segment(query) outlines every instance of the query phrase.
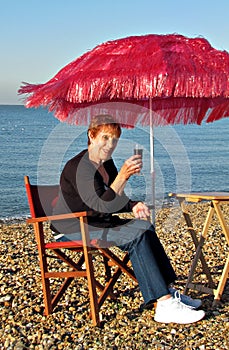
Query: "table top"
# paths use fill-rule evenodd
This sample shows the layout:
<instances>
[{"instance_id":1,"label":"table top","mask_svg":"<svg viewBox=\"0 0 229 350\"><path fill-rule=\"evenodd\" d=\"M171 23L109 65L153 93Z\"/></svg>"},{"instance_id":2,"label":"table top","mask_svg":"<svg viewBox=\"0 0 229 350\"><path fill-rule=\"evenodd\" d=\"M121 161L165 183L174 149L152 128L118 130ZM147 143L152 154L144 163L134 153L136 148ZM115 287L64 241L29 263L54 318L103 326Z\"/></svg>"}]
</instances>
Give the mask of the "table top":
<instances>
[{"instance_id":1,"label":"table top","mask_svg":"<svg viewBox=\"0 0 229 350\"><path fill-rule=\"evenodd\" d=\"M189 193L170 193L169 196L179 198L184 198L188 201L192 201L197 202L195 201L210 200L229 201L229 192L193 192Z\"/></svg>"}]
</instances>

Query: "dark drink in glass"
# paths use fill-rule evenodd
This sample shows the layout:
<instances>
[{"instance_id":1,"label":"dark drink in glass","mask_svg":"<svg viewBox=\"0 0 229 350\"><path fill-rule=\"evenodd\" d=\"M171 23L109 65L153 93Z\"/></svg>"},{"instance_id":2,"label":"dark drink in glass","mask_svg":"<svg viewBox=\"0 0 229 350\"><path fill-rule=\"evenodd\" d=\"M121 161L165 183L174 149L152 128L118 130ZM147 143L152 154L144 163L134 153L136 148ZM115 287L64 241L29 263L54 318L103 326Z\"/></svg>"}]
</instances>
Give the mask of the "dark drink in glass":
<instances>
[{"instance_id":1,"label":"dark drink in glass","mask_svg":"<svg viewBox=\"0 0 229 350\"><path fill-rule=\"evenodd\" d=\"M143 149L138 146L140 145L136 144L134 150L134 155L140 155L142 159L143 153ZM137 174L135 175L140 175L140 172Z\"/></svg>"},{"instance_id":2,"label":"dark drink in glass","mask_svg":"<svg viewBox=\"0 0 229 350\"><path fill-rule=\"evenodd\" d=\"M134 155L141 155L142 158L143 155L143 150L141 147L140 149L138 145L136 145L134 149Z\"/></svg>"}]
</instances>

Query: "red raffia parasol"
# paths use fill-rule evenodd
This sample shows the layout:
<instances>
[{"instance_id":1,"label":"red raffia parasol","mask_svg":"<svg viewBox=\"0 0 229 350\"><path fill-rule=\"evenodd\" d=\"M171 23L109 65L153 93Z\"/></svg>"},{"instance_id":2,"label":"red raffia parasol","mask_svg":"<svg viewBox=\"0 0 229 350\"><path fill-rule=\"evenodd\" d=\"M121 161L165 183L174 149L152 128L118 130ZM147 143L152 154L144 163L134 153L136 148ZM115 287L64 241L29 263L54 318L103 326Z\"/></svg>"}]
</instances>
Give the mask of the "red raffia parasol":
<instances>
[{"instance_id":1,"label":"red raffia parasol","mask_svg":"<svg viewBox=\"0 0 229 350\"><path fill-rule=\"evenodd\" d=\"M50 80L43 84L32 84L24 83L19 90L19 94L28 94L25 104L26 107L46 107L61 121L78 125L87 125L92 115L100 113L112 113L123 126L132 127L139 122L143 125L150 125L151 167L152 178L154 178L153 153L153 125L161 125L182 123L187 124L192 123L201 124L203 120L210 122L229 116L229 52L214 49L206 39L200 37L196 38L188 38L179 34L157 35L150 34L143 36L134 36L107 42L97 46L63 68ZM137 112L132 108L133 104L138 106Z\"/></svg>"},{"instance_id":2,"label":"red raffia parasol","mask_svg":"<svg viewBox=\"0 0 229 350\"><path fill-rule=\"evenodd\" d=\"M153 121L153 125L175 124L182 123L186 124L191 123L201 124L204 119L209 123L229 115L229 54L225 51L220 51L213 48L205 38L188 38L178 34L158 35L151 35L129 37L104 43L94 48L66 66L61 70L50 80L43 84L25 84L19 90L19 94L30 94L25 103L26 107L47 107L61 121L77 124L88 124L88 113L84 114L82 108L108 102L128 102L149 108L149 100L151 100L150 108L156 113L156 117ZM139 120L137 115L121 114L121 120L124 124L133 126ZM141 116L140 122L144 125L149 124L149 116Z\"/></svg>"}]
</instances>

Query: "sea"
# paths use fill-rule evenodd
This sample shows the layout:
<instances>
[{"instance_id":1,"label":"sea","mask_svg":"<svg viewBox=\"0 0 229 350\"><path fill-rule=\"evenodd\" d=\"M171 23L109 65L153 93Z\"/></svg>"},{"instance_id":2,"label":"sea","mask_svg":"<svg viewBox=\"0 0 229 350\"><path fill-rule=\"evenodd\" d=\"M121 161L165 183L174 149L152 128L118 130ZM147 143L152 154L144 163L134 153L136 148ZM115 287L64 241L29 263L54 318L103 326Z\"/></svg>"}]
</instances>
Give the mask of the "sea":
<instances>
[{"instance_id":1,"label":"sea","mask_svg":"<svg viewBox=\"0 0 229 350\"><path fill-rule=\"evenodd\" d=\"M204 191L229 191L229 118L225 118L213 123L204 123L200 126L192 124L187 125L163 126L153 128L153 136L147 126L136 125L132 130L123 128L121 137L113 156L115 162L118 169L122 166L123 162L133 154L133 150L136 145L143 150L143 168L140 174L132 176L128 182L125 190L127 195L134 200L143 200L148 203L155 201L158 207L175 205L174 200L169 197L169 193ZM27 109L21 105L0 105L0 139L1 143L0 152L0 222L6 222L14 220L21 220L30 215L24 185L24 176L29 175L31 183L48 184L57 184L62 170L67 160L73 157L79 152L87 147L87 126L78 126L62 123L46 110L41 108L37 109ZM150 150L150 139L153 146Z\"/></svg>"}]
</instances>

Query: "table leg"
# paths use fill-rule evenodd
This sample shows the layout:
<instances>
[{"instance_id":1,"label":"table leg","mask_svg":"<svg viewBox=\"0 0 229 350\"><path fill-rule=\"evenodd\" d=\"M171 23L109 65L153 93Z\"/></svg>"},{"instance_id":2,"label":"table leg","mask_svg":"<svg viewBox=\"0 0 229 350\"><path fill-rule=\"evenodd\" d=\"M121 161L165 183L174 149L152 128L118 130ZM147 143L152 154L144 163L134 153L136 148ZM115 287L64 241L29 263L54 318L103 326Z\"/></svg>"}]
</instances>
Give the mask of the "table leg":
<instances>
[{"instance_id":1,"label":"table leg","mask_svg":"<svg viewBox=\"0 0 229 350\"><path fill-rule=\"evenodd\" d=\"M205 288L207 292L211 291L212 293L212 290L215 286L209 269L203 255L202 250L207 232L214 213L214 208L210 207L203 229L202 233L200 237L200 240L198 241L189 213L185 210L184 201L185 200L181 200L180 203L185 220L193 241L196 248L196 252L191 266L186 284L184 291L184 295L186 293L189 288L193 288L195 285L192 283L193 277L196 267L198 260L200 259L202 265L203 271L206 275L208 279L209 286L211 289L203 287Z\"/></svg>"},{"instance_id":2,"label":"table leg","mask_svg":"<svg viewBox=\"0 0 229 350\"><path fill-rule=\"evenodd\" d=\"M221 226L224 234L227 240L228 246L229 244L229 227L228 227L223 215L222 211L221 210L219 201L212 201L217 215Z\"/></svg>"},{"instance_id":3,"label":"table leg","mask_svg":"<svg viewBox=\"0 0 229 350\"><path fill-rule=\"evenodd\" d=\"M217 289L214 292L214 300L213 304L217 303L221 298L227 279L229 276L229 253L220 279ZM220 203L216 201L213 201L213 204L222 228L224 234L227 240L229 246L229 229L227 225L220 207Z\"/></svg>"},{"instance_id":4,"label":"table leg","mask_svg":"<svg viewBox=\"0 0 229 350\"><path fill-rule=\"evenodd\" d=\"M214 290L214 300L213 305L217 303L220 300L223 293L224 288L228 277L229 277L229 254L225 264L222 275L221 276L220 281L216 290Z\"/></svg>"}]
</instances>

